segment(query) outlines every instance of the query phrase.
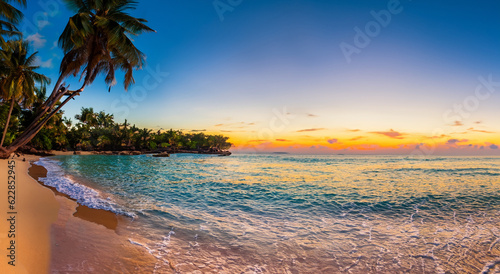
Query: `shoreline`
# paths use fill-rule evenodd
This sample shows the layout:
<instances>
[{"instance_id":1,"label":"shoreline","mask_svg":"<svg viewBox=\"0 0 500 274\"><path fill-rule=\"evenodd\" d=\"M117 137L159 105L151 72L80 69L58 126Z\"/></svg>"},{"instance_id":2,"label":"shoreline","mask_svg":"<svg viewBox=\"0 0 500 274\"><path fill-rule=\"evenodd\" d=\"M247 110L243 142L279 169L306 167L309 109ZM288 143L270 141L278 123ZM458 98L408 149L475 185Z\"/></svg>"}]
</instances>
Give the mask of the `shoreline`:
<instances>
[{"instance_id":1,"label":"shoreline","mask_svg":"<svg viewBox=\"0 0 500 274\"><path fill-rule=\"evenodd\" d=\"M23 152L27 155L32 155L38 157L62 156L67 155L131 155L138 155L151 154L156 157L169 157L170 154L193 154L208 155L229 156L233 153L229 151L210 151L188 150L179 150L175 151L167 150L143 151L128 150L100 151L70 151L52 150L46 151L31 150Z\"/></svg>"},{"instance_id":2,"label":"shoreline","mask_svg":"<svg viewBox=\"0 0 500 274\"><path fill-rule=\"evenodd\" d=\"M14 259L6 257L7 248L11 246L11 240L15 241L15 257L14 266L8 264L7 260L1 259L0 273L30 273L49 272L51 253L51 240L50 236L51 232L51 226L57 219L60 206L56 200L53 193L48 189L38 184L33 178L28 175L28 169L30 165L30 161L35 161L40 157L28 155L24 155L20 157L11 158L7 160L0 160L0 176L7 179L9 167L8 169L9 162L15 161L15 206L14 211L17 214L8 214L9 211L5 202L0 210L1 221L0 224L0 244L2 252L2 258ZM8 197L7 182L0 191L3 199ZM15 220L13 226L6 221L10 216L14 216ZM11 234L10 231L16 231Z\"/></svg>"},{"instance_id":3,"label":"shoreline","mask_svg":"<svg viewBox=\"0 0 500 274\"><path fill-rule=\"evenodd\" d=\"M79 204L67 195L59 192L54 188L43 184L38 179L47 175L47 170L43 167L33 163L42 157L30 155L21 155L15 158L17 167L16 176L21 174L16 183L19 189L21 184L24 188L18 190L22 193L30 193L30 197L19 194L18 201L20 207L23 202L29 204L21 209L27 217L18 223L19 230L18 237L20 243L17 249L19 256L19 265L9 268L6 262L0 266L0 273L30 273L87 272L101 271L112 272L150 272L155 268L156 259L144 249L130 243L126 235L125 227L133 221L131 218L100 209L93 209ZM7 178L7 160L1 160L0 175ZM2 222L0 228L0 235L3 236L7 230L6 222ZM0 237L2 249L7 248L6 237ZM1 195L7 195L7 191L3 189Z\"/></svg>"}]
</instances>

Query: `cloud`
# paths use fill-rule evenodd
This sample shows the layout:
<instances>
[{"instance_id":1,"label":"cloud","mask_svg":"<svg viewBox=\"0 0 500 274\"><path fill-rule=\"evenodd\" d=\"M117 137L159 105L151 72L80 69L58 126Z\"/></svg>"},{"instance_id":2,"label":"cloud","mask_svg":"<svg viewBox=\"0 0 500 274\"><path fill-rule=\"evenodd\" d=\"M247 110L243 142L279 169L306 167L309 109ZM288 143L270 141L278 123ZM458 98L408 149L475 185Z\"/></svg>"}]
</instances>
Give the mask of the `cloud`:
<instances>
[{"instance_id":1,"label":"cloud","mask_svg":"<svg viewBox=\"0 0 500 274\"><path fill-rule=\"evenodd\" d=\"M39 20L37 23L39 30L41 30L46 26L50 25L49 21L45 20Z\"/></svg>"},{"instance_id":2,"label":"cloud","mask_svg":"<svg viewBox=\"0 0 500 274\"><path fill-rule=\"evenodd\" d=\"M495 133L491 131L482 130L471 128L467 129L470 131L484 133Z\"/></svg>"},{"instance_id":3,"label":"cloud","mask_svg":"<svg viewBox=\"0 0 500 274\"><path fill-rule=\"evenodd\" d=\"M383 135L390 138L399 139L403 139L403 137L402 136L406 134L395 131L392 128L390 131L382 132L369 132L375 134Z\"/></svg>"},{"instance_id":4,"label":"cloud","mask_svg":"<svg viewBox=\"0 0 500 274\"><path fill-rule=\"evenodd\" d=\"M57 40L53 42L53 45L50 49L52 50L58 47L58 41Z\"/></svg>"},{"instance_id":5,"label":"cloud","mask_svg":"<svg viewBox=\"0 0 500 274\"><path fill-rule=\"evenodd\" d=\"M470 140L466 139L460 139L462 140L456 139L449 139L447 142L448 145L454 145L461 142L466 142Z\"/></svg>"},{"instance_id":6,"label":"cloud","mask_svg":"<svg viewBox=\"0 0 500 274\"><path fill-rule=\"evenodd\" d=\"M491 150L492 149L498 149L498 146L494 144L493 144L489 146Z\"/></svg>"},{"instance_id":7,"label":"cloud","mask_svg":"<svg viewBox=\"0 0 500 274\"><path fill-rule=\"evenodd\" d=\"M305 129L299 130L296 132L309 132L316 131L325 130L325 128L311 128L309 129Z\"/></svg>"},{"instance_id":8,"label":"cloud","mask_svg":"<svg viewBox=\"0 0 500 274\"><path fill-rule=\"evenodd\" d=\"M453 125L451 126L463 126L463 123L460 121L455 121Z\"/></svg>"},{"instance_id":9,"label":"cloud","mask_svg":"<svg viewBox=\"0 0 500 274\"><path fill-rule=\"evenodd\" d=\"M433 139L440 138L450 137L450 136L445 134L441 134L441 135L429 137Z\"/></svg>"},{"instance_id":10,"label":"cloud","mask_svg":"<svg viewBox=\"0 0 500 274\"><path fill-rule=\"evenodd\" d=\"M243 128L247 126L252 126L256 124L252 122L252 123L243 122L239 122L237 123L221 124L217 124L213 126L218 127L222 127L220 126L230 127Z\"/></svg>"},{"instance_id":11,"label":"cloud","mask_svg":"<svg viewBox=\"0 0 500 274\"><path fill-rule=\"evenodd\" d=\"M290 142L290 140L284 139L276 139L277 142Z\"/></svg>"},{"instance_id":12,"label":"cloud","mask_svg":"<svg viewBox=\"0 0 500 274\"><path fill-rule=\"evenodd\" d=\"M354 141L359 140L365 138L364 136L356 136L358 137L351 138L350 141Z\"/></svg>"},{"instance_id":13,"label":"cloud","mask_svg":"<svg viewBox=\"0 0 500 274\"><path fill-rule=\"evenodd\" d=\"M307 116L308 117L312 118L316 117L320 117L317 115L308 113Z\"/></svg>"},{"instance_id":14,"label":"cloud","mask_svg":"<svg viewBox=\"0 0 500 274\"><path fill-rule=\"evenodd\" d=\"M338 142L338 139L331 139L327 140L328 143L333 144Z\"/></svg>"},{"instance_id":15,"label":"cloud","mask_svg":"<svg viewBox=\"0 0 500 274\"><path fill-rule=\"evenodd\" d=\"M268 140L259 139L255 139L257 140L249 140L248 143L253 142L265 142Z\"/></svg>"},{"instance_id":16,"label":"cloud","mask_svg":"<svg viewBox=\"0 0 500 274\"><path fill-rule=\"evenodd\" d=\"M205 132L206 130L207 129L204 129L200 130L191 130L191 132Z\"/></svg>"},{"instance_id":17,"label":"cloud","mask_svg":"<svg viewBox=\"0 0 500 274\"><path fill-rule=\"evenodd\" d=\"M47 40L42 38L44 37L38 33L34 33L36 34L31 35L26 38L27 41L31 42L34 48L38 49L44 47L44 46L47 41Z\"/></svg>"},{"instance_id":18,"label":"cloud","mask_svg":"<svg viewBox=\"0 0 500 274\"><path fill-rule=\"evenodd\" d=\"M48 61L44 61L39 57L38 56L35 62L35 65L38 66L45 68L53 68L52 59L53 58L46 60Z\"/></svg>"},{"instance_id":19,"label":"cloud","mask_svg":"<svg viewBox=\"0 0 500 274\"><path fill-rule=\"evenodd\" d=\"M345 131L352 132L358 132L362 130L358 129L348 129Z\"/></svg>"},{"instance_id":20,"label":"cloud","mask_svg":"<svg viewBox=\"0 0 500 274\"><path fill-rule=\"evenodd\" d=\"M476 121L473 123L477 124L481 124L483 122L481 121Z\"/></svg>"}]
</instances>

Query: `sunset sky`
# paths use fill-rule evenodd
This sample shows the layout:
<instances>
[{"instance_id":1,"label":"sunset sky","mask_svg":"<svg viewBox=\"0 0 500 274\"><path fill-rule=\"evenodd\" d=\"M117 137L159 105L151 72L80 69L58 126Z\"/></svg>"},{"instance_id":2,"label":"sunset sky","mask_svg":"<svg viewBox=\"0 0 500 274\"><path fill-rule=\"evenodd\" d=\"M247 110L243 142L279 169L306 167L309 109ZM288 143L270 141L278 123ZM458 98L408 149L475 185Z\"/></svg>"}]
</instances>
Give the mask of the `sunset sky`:
<instances>
[{"instance_id":1,"label":"sunset sky","mask_svg":"<svg viewBox=\"0 0 500 274\"><path fill-rule=\"evenodd\" d=\"M496 0L486 1L355 1L351 0L329 1L284 0L200 1L142 0L131 14L147 19L150 27L158 31L134 38L136 44L147 56L147 68L135 73L136 84L127 93L119 83L108 92L102 77L65 108L66 116L73 118L82 106L115 114L116 121L126 120L141 127L225 134L236 146L233 151L254 152L288 151L293 153L334 154L401 154L500 155L500 2ZM55 81L62 55L56 41L72 13L58 0L28 1L22 31L39 53L41 70ZM77 81L72 81L72 87L79 87Z\"/></svg>"}]
</instances>

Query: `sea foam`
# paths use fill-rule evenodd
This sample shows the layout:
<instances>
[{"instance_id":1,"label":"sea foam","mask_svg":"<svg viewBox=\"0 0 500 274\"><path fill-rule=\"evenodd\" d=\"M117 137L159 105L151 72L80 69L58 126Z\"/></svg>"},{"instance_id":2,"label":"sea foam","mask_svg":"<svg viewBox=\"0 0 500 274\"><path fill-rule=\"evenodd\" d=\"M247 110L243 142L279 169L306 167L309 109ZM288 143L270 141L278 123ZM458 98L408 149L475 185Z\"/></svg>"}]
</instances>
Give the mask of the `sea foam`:
<instances>
[{"instance_id":1,"label":"sea foam","mask_svg":"<svg viewBox=\"0 0 500 274\"><path fill-rule=\"evenodd\" d=\"M110 198L104 198L99 191L76 182L65 174L63 170L60 166L57 161L46 158L40 158L35 164L42 166L47 170L47 177L40 177L39 180L46 185L56 188L56 190L76 200L80 204L95 209L101 209L113 212L119 214L131 217L135 217L135 214L122 209Z\"/></svg>"}]
</instances>

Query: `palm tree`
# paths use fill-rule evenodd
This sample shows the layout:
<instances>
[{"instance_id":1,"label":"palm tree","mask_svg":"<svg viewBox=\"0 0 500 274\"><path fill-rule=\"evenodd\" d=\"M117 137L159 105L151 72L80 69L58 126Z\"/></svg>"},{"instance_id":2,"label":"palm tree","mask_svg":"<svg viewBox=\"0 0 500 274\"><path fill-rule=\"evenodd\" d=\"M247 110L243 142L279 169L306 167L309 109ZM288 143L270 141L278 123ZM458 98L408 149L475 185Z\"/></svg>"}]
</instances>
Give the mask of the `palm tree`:
<instances>
[{"instance_id":1,"label":"palm tree","mask_svg":"<svg viewBox=\"0 0 500 274\"><path fill-rule=\"evenodd\" d=\"M83 107L81 109L81 113L75 115L75 118L83 124L89 127L95 127L97 123L96 117L96 113L95 113L93 108L91 107L87 108Z\"/></svg>"},{"instance_id":2,"label":"palm tree","mask_svg":"<svg viewBox=\"0 0 500 274\"><path fill-rule=\"evenodd\" d=\"M1 141L0 142L0 147L2 146L6 136L11 116L15 103L22 103L25 107L29 107L34 103L36 96L35 94L36 84L43 86L51 82L49 78L41 74L34 72L39 67L34 65L36 58L36 52L30 55L28 53L28 43L21 40L15 40L6 42L4 49L0 50L0 57L2 61L2 69L5 69L4 74L0 82L0 88L2 92L2 97L6 102L10 101L10 106L7 117Z\"/></svg>"},{"instance_id":3,"label":"palm tree","mask_svg":"<svg viewBox=\"0 0 500 274\"><path fill-rule=\"evenodd\" d=\"M145 25L146 20L135 18L127 14L128 10L135 8L136 2L132 0L65 0L69 7L75 11L75 15L71 17L59 39L59 43L65 54L60 66L60 75L51 94L45 102L33 121L19 137L7 148L0 148L0 157L6 158L19 147L27 143L39 132L46 122L62 108L65 104L78 95L88 86L92 83L99 74L104 74L106 83L110 89L116 82L115 71L120 70L124 71L124 85L126 89L134 82L133 75L133 70L141 69L144 64L145 58L144 54L134 46L130 37L154 30ZM71 76L80 76L80 80L83 81L82 86L77 90L70 91L62 81ZM58 106L57 104L64 96L68 96Z\"/></svg>"},{"instance_id":4,"label":"palm tree","mask_svg":"<svg viewBox=\"0 0 500 274\"><path fill-rule=\"evenodd\" d=\"M9 3L14 2L18 3L24 7L26 7L26 0L16 0L12 1L8 0L0 0L0 42L3 46L5 42L3 36L5 35L7 36L20 35L15 25L19 23L23 17L23 13Z\"/></svg>"},{"instance_id":5,"label":"palm tree","mask_svg":"<svg viewBox=\"0 0 500 274\"><path fill-rule=\"evenodd\" d=\"M125 146L130 146L131 144L131 130L127 128L130 124L131 123L128 123L126 119L122 125L123 127L121 131L120 138L123 143L124 141ZM122 144L120 141L120 146L122 146Z\"/></svg>"}]
</instances>

